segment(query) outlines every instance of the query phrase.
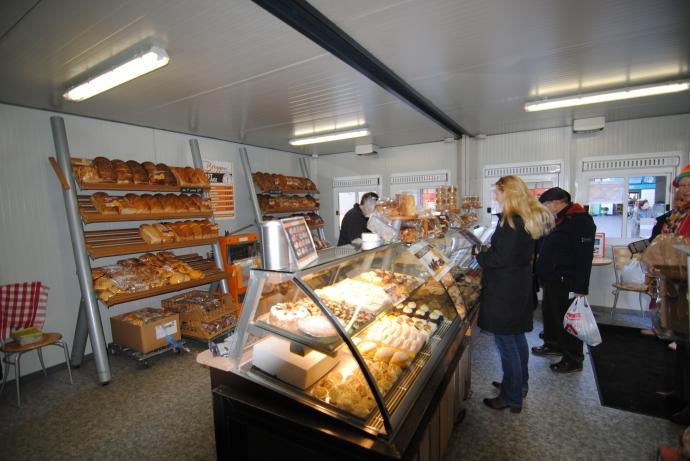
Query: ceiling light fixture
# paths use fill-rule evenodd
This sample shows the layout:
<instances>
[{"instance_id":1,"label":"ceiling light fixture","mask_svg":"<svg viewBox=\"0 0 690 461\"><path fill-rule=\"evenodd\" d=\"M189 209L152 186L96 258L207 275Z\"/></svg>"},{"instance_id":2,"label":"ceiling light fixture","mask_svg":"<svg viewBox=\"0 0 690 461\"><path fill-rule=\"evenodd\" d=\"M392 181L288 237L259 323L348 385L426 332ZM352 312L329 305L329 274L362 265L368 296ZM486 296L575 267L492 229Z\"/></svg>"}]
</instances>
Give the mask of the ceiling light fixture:
<instances>
[{"instance_id":1,"label":"ceiling light fixture","mask_svg":"<svg viewBox=\"0 0 690 461\"><path fill-rule=\"evenodd\" d=\"M360 127L358 128L344 131L330 132L302 137L290 139L289 143L294 146L298 146L312 144L355 138L366 136L370 134L369 128Z\"/></svg>"},{"instance_id":2,"label":"ceiling light fixture","mask_svg":"<svg viewBox=\"0 0 690 461\"><path fill-rule=\"evenodd\" d=\"M82 101L164 66L169 63L169 56L164 49L156 45L149 45L144 48L139 47L135 49L134 53L128 53L107 66L105 71L93 74L83 82L73 85L63 93L63 98L70 101Z\"/></svg>"},{"instance_id":3,"label":"ceiling light fixture","mask_svg":"<svg viewBox=\"0 0 690 461\"><path fill-rule=\"evenodd\" d=\"M690 89L690 80L669 82L661 84L649 85L590 93L558 98L535 101L526 103L524 107L525 111L530 112L577 106L628 99L657 95L673 93L683 91Z\"/></svg>"}]
</instances>

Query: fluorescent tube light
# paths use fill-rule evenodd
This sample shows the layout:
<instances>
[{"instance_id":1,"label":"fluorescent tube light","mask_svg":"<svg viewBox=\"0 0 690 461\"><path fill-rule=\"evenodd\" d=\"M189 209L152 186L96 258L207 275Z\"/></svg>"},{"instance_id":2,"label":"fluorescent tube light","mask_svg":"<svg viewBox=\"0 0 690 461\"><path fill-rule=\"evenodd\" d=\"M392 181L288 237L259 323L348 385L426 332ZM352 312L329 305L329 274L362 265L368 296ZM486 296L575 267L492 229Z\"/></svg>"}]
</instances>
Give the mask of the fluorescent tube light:
<instances>
[{"instance_id":1,"label":"fluorescent tube light","mask_svg":"<svg viewBox=\"0 0 690 461\"><path fill-rule=\"evenodd\" d=\"M665 94L683 91L690 89L690 81L686 80L660 84L591 93L531 102L526 103L524 107L525 111L529 112L546 110L591 104L628 99Z\"/></svg>"},{"instance_id":2,"label":"fluorescent tube light","mask_svg":"<svg viewBox=\"0 0 690 461\"><path fill-rule=\"evenodd\" d=\"M319 143L341 140L367 136L371 133L368 128L359 128L350 130L335 132L331 132L303 137L290 139L289 143L294 146L298 146Z\"/></svg>"},{"instance_id":3,"label":"fluorescent tube light","mask_svg":"<svg viewBox=\"0 0 690 461\"><path fill-rule=\"evenodd\" d=\"M86 81L71 87L63 94L63 98L72 101L82 101L103 92L164 66L169 62L169 57L164 49L154 45L142 50L130 57L109 68L108 70L92 77Z\"/></svg>"}]
</instances>

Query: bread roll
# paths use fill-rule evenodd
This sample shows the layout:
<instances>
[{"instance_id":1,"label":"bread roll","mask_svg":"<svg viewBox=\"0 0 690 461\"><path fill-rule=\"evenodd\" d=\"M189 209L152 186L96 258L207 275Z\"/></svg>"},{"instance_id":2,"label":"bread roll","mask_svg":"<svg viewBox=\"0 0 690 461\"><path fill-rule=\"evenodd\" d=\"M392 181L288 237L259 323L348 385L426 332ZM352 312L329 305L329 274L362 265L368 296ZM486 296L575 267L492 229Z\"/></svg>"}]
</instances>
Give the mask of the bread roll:
<instances>
[{"instance_id":1,"label":"bread roll","mask_svg":"<svg viewBox=\"0 0 690 461\"><path fill-rule=\"evenodd\" d=\"M149 244L158 244L162 242L162 236L155 226L151 224L143 224L139 226L139 231L140 235L145 242Z\"/></svg>"},{"instance_id":2,"label":"bread roll","mask_svg":"<svg viewBox=\"0 0 690 461\"><path fill-rule=\"evenodd\" d=\"M179 196L182 201L183 201L185 206L188 211L199 211L200 209L199 205L190 197L184 194Z\"/></svg>"},{"instance_id":3,"label":"bread roll","mask_svg":"<svg viewBox=\"0 0 690 461\"><path fill-rule=\"evenodd\" d=\"M185 223L180 223L177 228L178 234L181 236L182 240L189 240L193 238L194 234L189 224Z\"/></svg>"},{"instance_id":4,"label":"bread roll","mask_svg":"<svg viewBox=\"0 0 690 461\"><path fill-rule=\"evenodd\" d=\"M156 168L160 174L162 174L163 178L161 183L165 185L172 186L178 185L177 181L175 177L172 173L167 165L163 163L156 164Z\"/></svg>"}]
</instances>

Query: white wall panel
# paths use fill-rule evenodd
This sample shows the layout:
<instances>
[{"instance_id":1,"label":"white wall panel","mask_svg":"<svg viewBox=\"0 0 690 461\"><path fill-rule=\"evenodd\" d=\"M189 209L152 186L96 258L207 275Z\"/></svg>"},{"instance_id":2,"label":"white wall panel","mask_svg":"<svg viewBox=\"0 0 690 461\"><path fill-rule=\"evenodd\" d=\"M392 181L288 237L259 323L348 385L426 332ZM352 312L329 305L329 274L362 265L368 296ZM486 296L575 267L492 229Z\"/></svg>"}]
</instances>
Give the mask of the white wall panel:
<instances>
[{"instance_id":1,"label":"white wall panel","mask_svg":"<svg viewBox=\"0 0 690 461\"><path fill-rule=\"evenodd\" d=\"M335 218L333 192L333 178L366 175L382 175L383 196L390 196L390 174L447 169L451 172L450 184L457 184L458 160L458 142L437 142L389 148L379 149L377 156L358 156L353 153L323 156L318 159L318 186L321 193L321 213L329 223ZM327 225L325 230L327 239L332 242L336 242L338 236L334 234L333 226Z\"/></svg>"},{"instance_id":2,"label":"white wall panel","mask_svg":"<svg viewBox=\"0 0 690 461\"><path fill-rule=\"evenodd\" d=\"M51 287L45 329L61 332L71 348L80 297L75 265L60 187L47 158L55 153L50 124L50 112L0 104L0 219L2 234L0 241L0 284L34 280L41 280ZM111 158L157 161L175 165L192 164L188 135L63 114L71 155L89 157L101 155ZM202 157L233 162L236 197L237 219L219 221L221 233L255 222L239 157L239 144L198 137ZM299 175L298 155L263 148L247 147L253 169ZM108 317L144 306L159 307L162 296L116 306L110 310L101 306L106 340L111 340ZM59 349L50 347L44 353L48 367L64 361ZM22 368L24 374L39 370L39 364L35 354L26 354ZM92 226L88 228L130 227L136 223L117 223ZM98 266L112 262L120 258L104 258L91 263ZM209 247L197 247L186 251L205 253Z\"/></svg>"}]
</instances>

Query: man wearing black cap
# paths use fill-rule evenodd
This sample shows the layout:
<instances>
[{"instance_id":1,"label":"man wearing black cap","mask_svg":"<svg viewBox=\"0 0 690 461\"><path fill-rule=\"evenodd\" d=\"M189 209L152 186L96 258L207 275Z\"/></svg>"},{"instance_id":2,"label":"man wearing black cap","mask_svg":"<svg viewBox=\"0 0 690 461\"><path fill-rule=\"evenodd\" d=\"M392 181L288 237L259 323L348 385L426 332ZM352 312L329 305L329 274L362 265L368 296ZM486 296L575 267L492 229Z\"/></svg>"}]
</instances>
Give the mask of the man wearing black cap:
<instances>
[{"instance_id":1,"label":"man wearing black cap","mask_svg":"<svg viewBox=\"0 0 690 461\"><path fill-rule=\"evenodd\" d=\"M581 205L571 202L571 195L557 186L544 192L538 200L555 215L556 228L541 239L539 246L536 273L544 289L542 304L544 327L544 345L532 348L533 354L541 356L554 355L563 355L562 361L549 366L556 373L567 373L581 371L584 357L582 342L563 328L563 318L572 301L569 297L569 293L574 293L576 297L587 296L592 263L594 239L596 227L592 218Z\"/></svg>"}]
</instances>

